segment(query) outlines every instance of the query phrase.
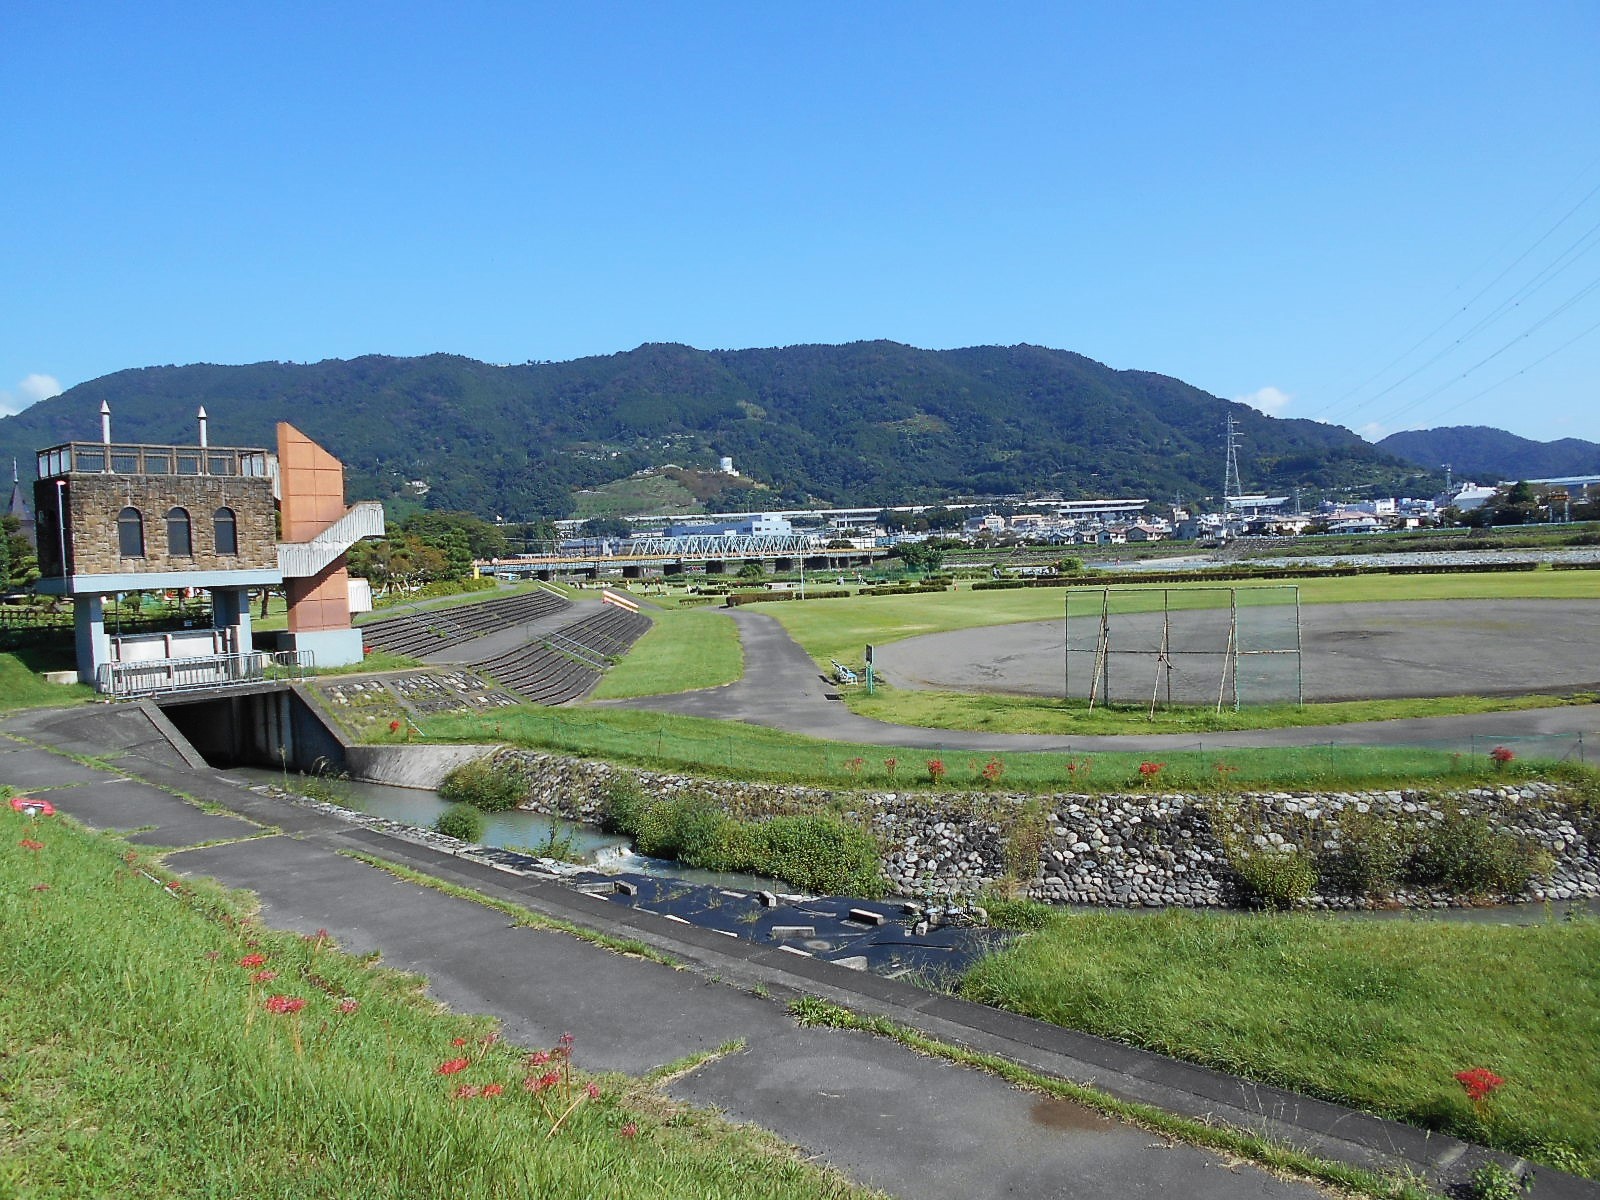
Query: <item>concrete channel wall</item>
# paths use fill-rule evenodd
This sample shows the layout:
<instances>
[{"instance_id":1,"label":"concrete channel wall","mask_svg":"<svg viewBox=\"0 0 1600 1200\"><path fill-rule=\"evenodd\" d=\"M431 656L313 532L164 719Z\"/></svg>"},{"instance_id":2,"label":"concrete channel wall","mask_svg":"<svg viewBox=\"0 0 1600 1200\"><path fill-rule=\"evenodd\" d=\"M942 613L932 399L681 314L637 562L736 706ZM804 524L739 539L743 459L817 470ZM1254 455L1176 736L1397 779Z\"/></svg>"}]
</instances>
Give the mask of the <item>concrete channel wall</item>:
<instances>
[{"instance_id":1,"label":"concrete channel wall","mask_svg":"<svg viewBox=\"0 0 1600 1200\"><path fill-rule=\"evenodd\" d=\"M882 869L897 894L976 891L1015 876L1028 897L1056 903L1110 906L1218 906L1233 903L1235 880L1229 854L1329 853L1374 820L1417 831L1454 813L1485 817L1491 827L1541 850L1550 871L1534 882L1531 898L1556 900L1600 895L1600 814L1554 784L1520 781L1447 793L1385 792L1306 794L1271 793L1212 796L1177 794L1058 794L1035 796L997 792L854 792L663 774L518 749L499 749L494 759L518 770L528 784L524 809L592 823L603 815L609 786L618 776L631 777L648 796L696 794L742 819L832 810L871 829L883 846ZM1460 902L1444 894L1400 894L1381 902L1433 907ZM1371 899L1320 894L1309 901L1316 907L1370 907Z\"/></svg>"}]
</instances>

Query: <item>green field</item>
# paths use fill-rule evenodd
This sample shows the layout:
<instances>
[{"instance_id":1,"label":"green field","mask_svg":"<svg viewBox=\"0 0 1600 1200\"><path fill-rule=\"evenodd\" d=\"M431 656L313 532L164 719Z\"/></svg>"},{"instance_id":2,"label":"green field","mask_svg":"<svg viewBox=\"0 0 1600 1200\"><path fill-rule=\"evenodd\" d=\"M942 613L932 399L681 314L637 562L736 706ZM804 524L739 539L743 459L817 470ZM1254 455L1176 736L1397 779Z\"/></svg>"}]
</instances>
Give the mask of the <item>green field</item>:
<instances>
[{"instance_id":1,"label":"green field","mask_svg":"<svg viewBox=\"0 0 1600 1200\"><path fill-rule=\"evenodd\" d=\"M1147 917L1128 914L1051 914L1045 927L975 967L961 989L970 998L1467 1138L1570 1171L1600 1174L1600 920L1582 919L1524 927L1427 919L1381 920L1292 915L1192 913L1174 910ZM1484 1066L1507 1081L1482 1103L1470 1103L1454 1074Z\"/></svg>"},{"instance_id":2,"label":"green field","mask_svg":"<svg viewBox=\"0 0 1600 1200\"><path fill-rule=\"evenodd\" d=\"M1423 747L1318 746L1236 750L1193 749L1160 753L1000 753L912 748L822 740L760 726L622 708L552 709L529 705L485 715L446 714L422 718L420 731L430 740L463 743L499 742L659 770L713 777L813 784L826 788L943 791L1067 792L1145 790L1231 791L1269 788L1452 786L1492 775L1487 744L1476 757ZM1535 776L1555 765L1528 750L1508 770ZM943 784L934 789L927 765L937 759L944 768ZM1000 763L997 782L986 783L982 773L992 758ZM1140 765L1158 759L1160 770L1145 780ZM1573 777L1589 775L1572 766Z\"/></svg>"},{"instance_id":3,"label":"green field","mask_svg":"<svg viewBox=\"0 0 1600 1200\"><path fill-rule=\"evenodd\" d=\"M448 1013L423 993L420 981L341 953L325 940L268 931L249 919L244 900L183 882L163 888L160 869L115 839L84 833L59 816L31 825L7 808L0 812L0 1056L0 1194L34 1197L454 1197L762 1197L803 1200L864 1195L756 1129L737 1128L673 1102L647 1080L573 1073L538 1094L524 1089L526 1049L489 1041L490 1022Z\"/></svg>"},{"instance_id":4,"label":"green field","mask_svg":"<svg viewBox=\"0 0 1600 1200\"><path fill-rule=\"evenodd\" d=\"M609 670L592 695L593 699L620 699L713 687L737 681L743 674L743 657L736 627L725 611L705 608L674 608L651 611L653 626L618 665Z\"/></svg>"}]
</instances>

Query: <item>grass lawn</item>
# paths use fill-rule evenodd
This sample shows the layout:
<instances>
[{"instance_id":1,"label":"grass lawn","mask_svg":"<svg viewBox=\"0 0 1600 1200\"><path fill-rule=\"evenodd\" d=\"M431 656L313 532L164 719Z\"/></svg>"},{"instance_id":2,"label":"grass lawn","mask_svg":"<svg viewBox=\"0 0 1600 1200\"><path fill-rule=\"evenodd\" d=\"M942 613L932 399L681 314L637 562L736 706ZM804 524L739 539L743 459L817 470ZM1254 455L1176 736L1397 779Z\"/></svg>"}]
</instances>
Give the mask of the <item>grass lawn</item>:
<instances>
[{"instance_id":1,"label":"grass lawn","mask_svg":"<svg viewBox=\"0 0 1600 1200\"><path fill-rule=\"evenodd\" d=\"M275 933L248 922L243 902L206 887L165 889L146 872L158 871L113 839L85 833L57 816L31 826L7 807L0 811L0 1050L6 1067L0 1114L0 1194L33 1196L392 1197L769 1197L775 1200L863 1195L759 1131L734 1127L676 1104L646 1080L568 1074L557 1056L554 1084L534 1094L524 1089L525 1050L488 1040L488 1020L449 1014L422 994L419 981L343 954L322 940Z\"/></svg>"},{"instance_id":2,"label":"grass lawn","mask_svg":"<svg viewBox=\"0 0 1600 1200\"><path fill-rule=\"evenodd\" d=\"M0 653L0 711L10 711L34 707L59 706L86 702L94 697L93 689L81 684L62 685L50 683L43 678L42 672L75 669L76 661L70 644L64 648L32 648Z\"/></svg>"},{"instance_id":3,"label":"grass lawn","mask_svg":"<svg viewBox=\"0 0 1600 1200\"><path fill-rule=\"evenodd\" d=\"M660 770L727 778L806 783L835 788L930 789L927 763L935 758L945 765L944 791L984 790L981 772L991 757L1001 761L1001 779L994 790L1025 792L1135 790L1144 786L1138 767L1152 755L1128 752L1080 754L1030 752L1009 754L930 750L822 740L759 726L627 709L552 709L529 705L485 715L446 714L422 718L420 728L429 740L466 743L501 742ZM1320 746L1162 753L1160 771L1151 785L1160 790L1215 790L1223 774L1230 789L1457 785L1489 776L1488 746L1477 759L1423 747ZM1541 766L1531 753L1520 756L1511 770L1537 773Z\"/></svg>"},{"instance_id":4,"label":"grass lawn","mask_svg":"<svg viewBox=\"0 0 1600 1200\"><path fill-rule=\"evenodd\" d=\"M1304 915L1240 915L1169 911L1156 916L1053 914L1046 927L974 967L961 988L970 998L1475 1140L1571 1171L1600 1175L1600 921L1589 919L1522 927L1416 919L1387 921ZM1507 1081L1485 1101L1472 1105L1453 1075L1477 1067L1486 1067Z\"/></svg>"},{"instance_id":5,"label":"grass lawn","mask_svg":"<svg viewBox=\"0 0 1600 1200\"><path fill-rule=\"evenodd\" d=\"M702 608L672 608L651 612L653 627L603 679L593 694L594 699L627 698L712 687L737 681L743 673L743 658L737 628L725 610Z\"/></svg>"},{"instance_id":6,"label":"grass lawn","mask_svg":"<svg viewBox=\"0 0 1600 1200\"><path fill-rule=\"evenodd\" d=\"M1459 696L1292 705L1251 705L1236 713L1225 707L1220 714L1208 706L1184 706L1157 710L1152 718L1146 706L1120 704L1110 708L1101 704L1090 714L1086 702L1002 694L964 693L879 687L871 697L859 689L848 697L848 708L861 715L893 723L941 729L1061 735L1096 735L1209 732L1315 726L1486 712L1505 712L1596 701L1592 694L1564 697L1535 695L1510 697Z\"/></svg>"}]
</instances>

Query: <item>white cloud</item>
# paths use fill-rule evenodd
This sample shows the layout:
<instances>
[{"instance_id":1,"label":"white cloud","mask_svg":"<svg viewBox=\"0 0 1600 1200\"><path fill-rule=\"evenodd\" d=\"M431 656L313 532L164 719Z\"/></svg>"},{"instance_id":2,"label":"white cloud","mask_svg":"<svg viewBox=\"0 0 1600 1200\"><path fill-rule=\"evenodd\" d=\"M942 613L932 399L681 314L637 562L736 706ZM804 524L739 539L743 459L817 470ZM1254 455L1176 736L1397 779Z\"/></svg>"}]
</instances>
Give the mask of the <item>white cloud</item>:
<instances>
[{"instance_id":1,"label":"white cloud","mask_svg":"<svg viewBox=\"0 0 1600 1200\"><path fill-rule=\"evenodd\" d=\"M1392 432L1389 428L1377 422L1370 422L1354 430L1358 435L1369 442L1375 443Z\"/></svg>"},{"instance_id":2,"label":"white cloud","mask_svg":"<svg viewBox=\"0 0 1600 1200\"><path fill-rule=\"evenodd\" d=\"M1293 396L1273 386L1266 386L1252 393L1234 397L1235 401L1249 405L1270 416L1279 416L1292 402Z\"/></svg>"},{"instance_id":3,"label":"white cloud","mask_svg":"<svg viewBox=\"0 0 1600 1200\"><path fill-rule=\"evenodd\" d=\"M64 390L59 380L50 375L35 373L26 376L11 389L0 389L0 415L12 415L38 402L58 395Z\"/></svg>"}]
</instances>

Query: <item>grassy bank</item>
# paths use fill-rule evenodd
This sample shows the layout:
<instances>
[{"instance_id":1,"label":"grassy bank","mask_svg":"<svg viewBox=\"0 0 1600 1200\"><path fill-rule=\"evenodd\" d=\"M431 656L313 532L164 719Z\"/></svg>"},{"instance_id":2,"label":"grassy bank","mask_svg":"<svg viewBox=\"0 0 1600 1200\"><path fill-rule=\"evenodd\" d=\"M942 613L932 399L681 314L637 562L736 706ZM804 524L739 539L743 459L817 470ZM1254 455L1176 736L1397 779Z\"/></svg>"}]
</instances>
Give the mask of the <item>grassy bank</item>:
<instances>
[{"instance_id":1,"label":"grassy bank","mask_svg":"<svg viewBox=\"0 0 1600 1200\"><path fill-rule=\"evenodd\" d=\"M47 671L75 669L75 660L69 647L65 649L43 648L0 652L0 711L10 711L34 707L55 706L83 703L93 698L94 690L83 684L60 685L47 682L40 673Z\"/></svg>"},{"instance_id":2,"label":"grassy bank","mask_svg":"<svg viewBox=\"0 0 1600 1200\"><path fill-rule=\"evenodd\" d=\"M1098 705L1091 714L1085 701L1011 695L880 688L872 696L859 689L848 698L852 712L886 722L938 729L1047 734L1058 736L1212 732L1319 726L1476 713L1509 712L1597 701L1595 695L1499 697L1460 696L1306 704L1253 705L1235 712L1225 707L1220 713L1208 706L1185 706L1156 710L1140 705Z\"/></svg>"},{"instance_id":3,"label":"grassy bank","mask_svg":"<svg viewBox=\"0 0 1600 1200\"><path fill-rule=\"evenodd\" d=\"M743 658L737 628L726 612L703 608L671 608L652 612L653 627L603 679L593 694L593 699L620 699L713 687L737 681L743 673Z\"/></svg>"},{"instance_id":4,"label":"grassy bank","mask_svg":"<svg viewBox=\"0 0 1600 1200\"><path fill-rule=\"evenodd\" d=\"M117 842L80 832L56 817L31 828L5 808L0 841L0 1028L5 1064L0 1193L36 1196L440 1197L457 1195L575 1197L673 1196L815 1198L860 1195L755 1130L735 1129L674 1104L643 1081L568 1075L557 1056L556 1082L530 1094L522 1051L491 1041L488 1022L447 1014L422 996L418 982L337 952L325 940L272 933L247 922L239 902L207 888L162 888ZM18 844L29 833L39 849Z\"/></svg>"},{"instance_id":5,"label":"grassy bank","mask_svg":"<svg viewBox=\"0 0 1600 1200\"><path fill-rule=\"evenodd\" d=\"M1223 915L1173 911L1146 918L1120 914L1053 914L1044 928L974 968L962 988L973 999L1475 1140L1568 1170L1600 1173L1600 921L1580 920L1525 928L1428 920L1376 921L1297 915ZM1506 1082L1480 1103L1471 1103L1454 1074L1478 1067L1489 1068Z\"/></svg>"},{"instance_id":6,"label":"grassy bank","mask_svg":"<svg viewBox=\"0 0 1600 1200\"><path fill-rule=\"evenodd\" d=\"M1206 751L1197 737L1196 748L1163 753L998 753L885 746L822 740L753 725L624 709L555 710L527 705L486 716L451 714L422 718L421 731L430 740L467 743L504 742L529 748L619 762L648 769L716 777L813 784L819 787L1040 792L1110 790L1195 790L1283 788L1432 786L1460 784L1494 775L1486 744L1477 756L1421 747L1320 746ZM1549 767L1521 749L1511 774ZM942 764L942 783L934 789L929 763ZM992 759L1001 765L990 780L983 775ZM1141 773L1140 766L1154 760L1160 767L1155 773Z\"/></svg>"}]
</instances>

